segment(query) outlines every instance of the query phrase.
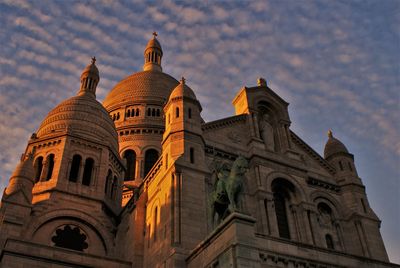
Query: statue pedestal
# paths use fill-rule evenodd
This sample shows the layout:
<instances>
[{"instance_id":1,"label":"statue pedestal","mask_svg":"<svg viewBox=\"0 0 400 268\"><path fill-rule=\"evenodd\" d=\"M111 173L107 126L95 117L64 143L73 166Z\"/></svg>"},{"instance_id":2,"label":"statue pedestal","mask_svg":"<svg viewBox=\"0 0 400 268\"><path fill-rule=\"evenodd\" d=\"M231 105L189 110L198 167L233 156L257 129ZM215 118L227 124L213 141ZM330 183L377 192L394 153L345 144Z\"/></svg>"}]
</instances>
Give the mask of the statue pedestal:
<instances>
[{"instance_id":1,"label":"statue pedestal","mask_svg":"<svg viewBox=\"0 0 400 268\"><path fill-rule=\"evenodd\" d=\"M227 218L190 253L186 260L187 264L187 267L233 267L260 267L258 249L257 251L255 232L255 220L253 217L235 212L230 214Z\"/></svg>"}]
</instances>

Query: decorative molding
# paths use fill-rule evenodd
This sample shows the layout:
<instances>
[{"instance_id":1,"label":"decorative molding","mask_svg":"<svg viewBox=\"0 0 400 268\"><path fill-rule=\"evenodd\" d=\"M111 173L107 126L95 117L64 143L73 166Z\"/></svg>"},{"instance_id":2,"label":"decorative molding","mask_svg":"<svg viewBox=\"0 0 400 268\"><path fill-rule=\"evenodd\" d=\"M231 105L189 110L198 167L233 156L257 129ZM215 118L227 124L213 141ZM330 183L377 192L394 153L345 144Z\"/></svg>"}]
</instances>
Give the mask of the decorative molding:
<instances>
[{"instance_id":1,"label":"decorative molding","mask_svg":"<svg viewBox=\"0 0 400 268\"><path fill-rule=\"evenodd\" d=\"M202 125L202 130L204 131L216 129L229 126L235 124L239 122L243 122L246 120L247 114L240 114L242 115L237 115L230 117L214 121L206 123Z\"/></svg>"},{"instance_id":2,"label":"decorative molding","mask_svg":"<svg viewBox=\"0 0 400 268\"><path fill-rule=\"evenodd\" d=\"M336 192L340 192L340 187L336 185L326 182L325 182L321 180L310 177L307 180L308 185L310 185L326 189L332 191Z\"/></svg>"}]
</instances>

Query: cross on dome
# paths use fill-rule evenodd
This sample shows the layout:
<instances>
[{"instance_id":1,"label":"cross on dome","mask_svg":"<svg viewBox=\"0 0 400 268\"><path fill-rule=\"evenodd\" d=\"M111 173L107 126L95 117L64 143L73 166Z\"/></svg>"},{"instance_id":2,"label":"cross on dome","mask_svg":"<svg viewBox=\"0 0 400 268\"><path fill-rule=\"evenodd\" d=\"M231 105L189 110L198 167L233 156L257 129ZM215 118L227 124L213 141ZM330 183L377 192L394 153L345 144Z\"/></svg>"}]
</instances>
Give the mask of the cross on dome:
<instances>
[{"instance_id":1,"label":"cross on dome","mask_svg":"<svg viewBox=\"0 0 400 268\"><path fill-rule=\"evenodd\" d=\"M158 35L156 31L155 30L152 34L155 39Z\"/></svg>"},{"instance_id":2,"label":"cross on dome","mask_svg":"<svg viewBox=\"0 0 400 268\"><path fill-rule=\"evenodd\" d=\"M91 59L91 61L92 59L91 64L95 64L96 60L96 58L94 55Z\"/></svg>"},{"instance_id":3,"label":"cross on dome","mask_svg":"<svg viewBox=\"0 0 400 268\"><path fill-rule=\"evenodd\" d=\"M182 76L181 80L181 84L185 84L185 80L186 81L184 77Z\"/></svg>"},{"instance_id":4,"label":"cross on dome","mask_svg":"<svg viewBox=\"0 0 400 268\"><path fill-rule=\"evenodd\" d=\"M332 138L333 136L332 130L330 128L327 133L329 138Z\"/></svg>"}]
</instances>

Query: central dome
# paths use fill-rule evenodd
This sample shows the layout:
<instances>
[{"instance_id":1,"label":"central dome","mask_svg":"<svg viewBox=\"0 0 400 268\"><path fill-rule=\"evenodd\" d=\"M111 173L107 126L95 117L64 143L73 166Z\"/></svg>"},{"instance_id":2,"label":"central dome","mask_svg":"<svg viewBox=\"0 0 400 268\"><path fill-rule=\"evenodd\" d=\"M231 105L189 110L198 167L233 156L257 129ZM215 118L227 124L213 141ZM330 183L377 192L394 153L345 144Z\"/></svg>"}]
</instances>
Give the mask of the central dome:
<instances>
[{"instance_id":1,"label":"central dome","mask_svg":"<svg viewBox=\"0 0 400 268\"><path fill-rule=\"evenodd\" d=\"M104 107L109 111L115 108L121 107L125 104L129 103L153 101L164 103L166 101L171 92L179 83L174 77L160 71L150 70L136 73L129 76L117 84L106 97L103 103Z\"/></svg>"}]
</instances>

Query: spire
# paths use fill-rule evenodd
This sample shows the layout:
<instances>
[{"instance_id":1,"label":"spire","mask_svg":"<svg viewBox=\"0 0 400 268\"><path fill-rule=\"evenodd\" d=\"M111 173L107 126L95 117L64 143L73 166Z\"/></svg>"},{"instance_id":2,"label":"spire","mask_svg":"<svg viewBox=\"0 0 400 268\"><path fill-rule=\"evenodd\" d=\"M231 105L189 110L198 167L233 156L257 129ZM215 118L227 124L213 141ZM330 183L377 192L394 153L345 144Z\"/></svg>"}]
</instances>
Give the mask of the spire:
<instances>
[{"instance_id":1,"label":"spire","mask_svg":"<svg viewBox=\"0 0 400 268\"><path fill-rule=\"evenodd\" d=\"M96 92L96 88L98 84L100 79L99 74L99 72L95 64L97 58L93 57L91 59L91 63L88 65L86 67L83 71L80 78L81 84L80 89L78 94L81 95L88 93L92 94L94 97Z\"/></svg>"},{"instance_id":2,"label":"spire","mask_svg":"<svg viewBox=\"0 0 400 268\"><path fill-rule=\"evenodd\" d=\"M149 40L144 52L144 63L143 70L146 71L152 70L157 71L162 71L161 62L162 56L163 54L161 46L157 38L158 35L157 32L153 32L153 38Z\"/></svg>"}]
</instances>

